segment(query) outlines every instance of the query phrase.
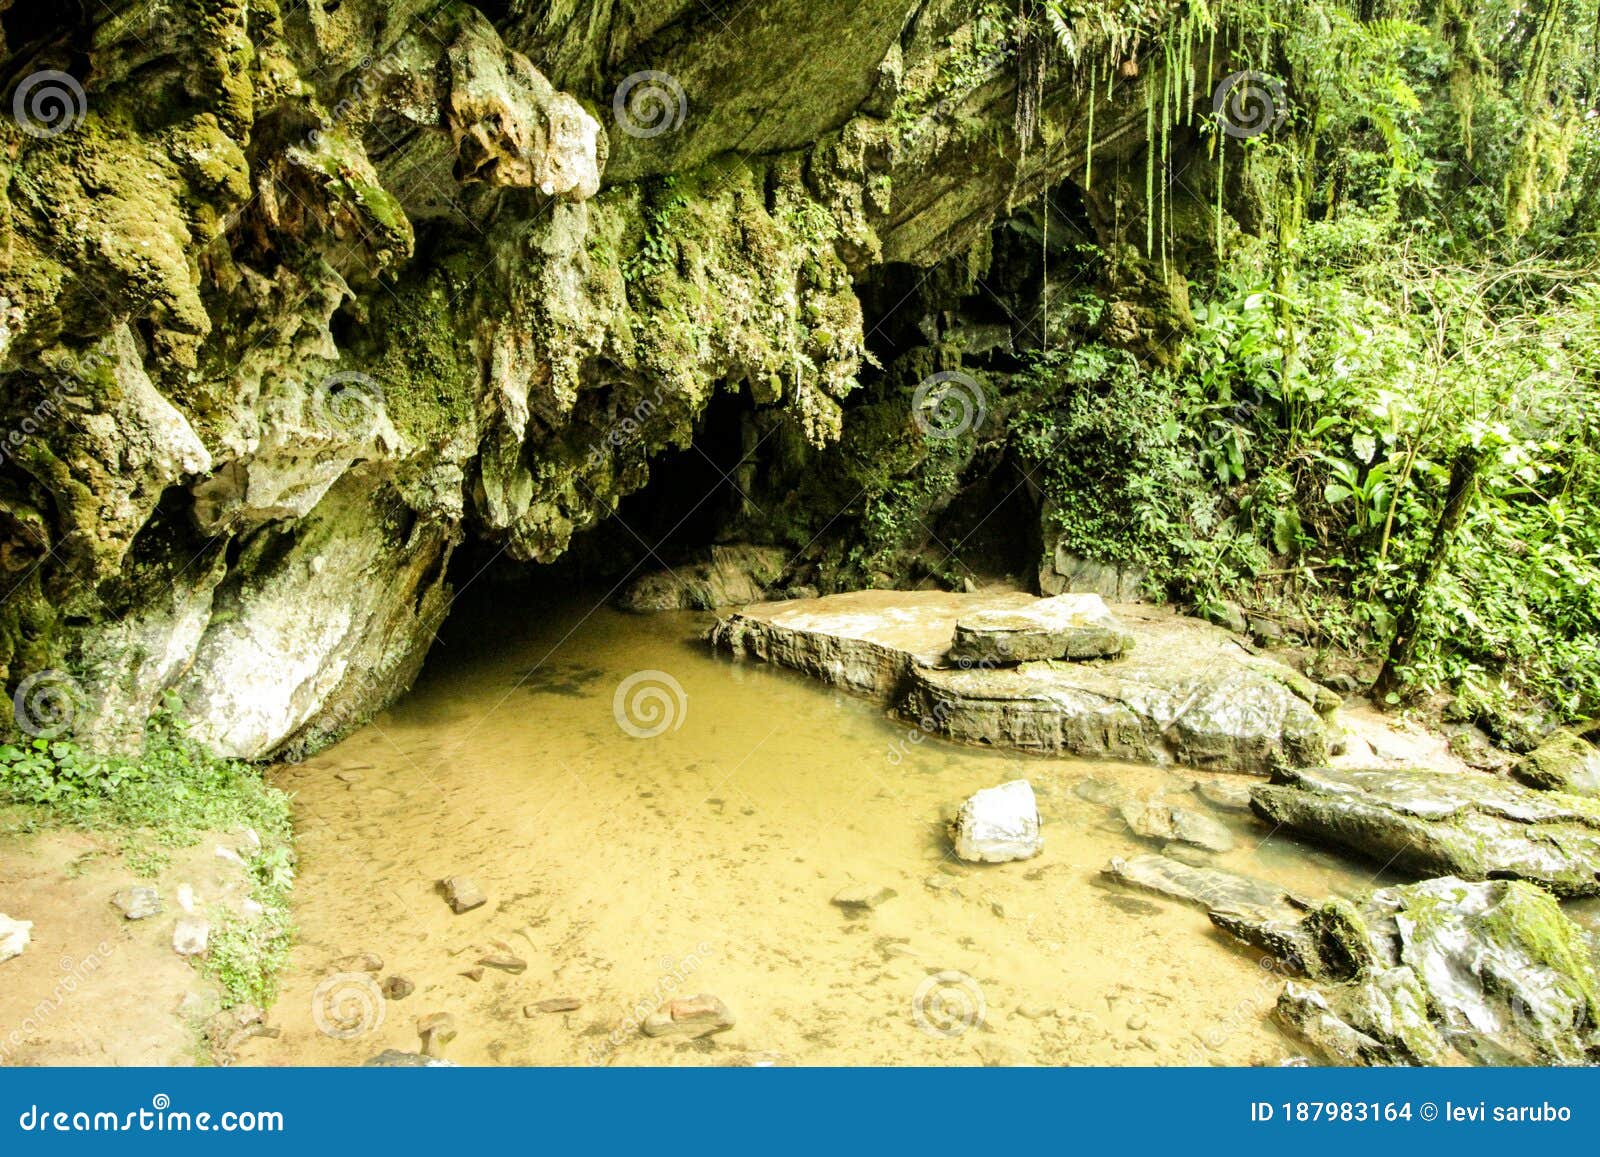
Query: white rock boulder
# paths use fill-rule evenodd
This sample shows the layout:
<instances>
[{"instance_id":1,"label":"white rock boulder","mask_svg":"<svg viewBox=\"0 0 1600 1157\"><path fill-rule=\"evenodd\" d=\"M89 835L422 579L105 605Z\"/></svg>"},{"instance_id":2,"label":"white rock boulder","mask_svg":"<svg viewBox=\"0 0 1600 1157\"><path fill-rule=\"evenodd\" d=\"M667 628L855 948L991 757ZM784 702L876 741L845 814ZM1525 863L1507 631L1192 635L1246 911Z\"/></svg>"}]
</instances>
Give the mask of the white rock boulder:
<instances>
[{"instance_id":1,"label":"white rock boulder","mask_svg":"<svg viewBox=\"0 0 1600 1157\"><path fill-rule=\"evenodd\" d=\"M1027 781L1019 779L991 788L978 791L963 804L950 832L956 855L963 860L974 862L1002 862L1027 859L1039 854L1043 847L1038 810L1033 790Z\"/></svg>"},{"instance_id":2,"label":"white rock boulder","mask_svg":"<svg viewBox=\"0 0 1600 1157\"><path fill-rule=\"evenodd\" d=\"M29 944L32 922L17 920L0 913L0 964L20 955Z\"/></svg>"}]
</instances>

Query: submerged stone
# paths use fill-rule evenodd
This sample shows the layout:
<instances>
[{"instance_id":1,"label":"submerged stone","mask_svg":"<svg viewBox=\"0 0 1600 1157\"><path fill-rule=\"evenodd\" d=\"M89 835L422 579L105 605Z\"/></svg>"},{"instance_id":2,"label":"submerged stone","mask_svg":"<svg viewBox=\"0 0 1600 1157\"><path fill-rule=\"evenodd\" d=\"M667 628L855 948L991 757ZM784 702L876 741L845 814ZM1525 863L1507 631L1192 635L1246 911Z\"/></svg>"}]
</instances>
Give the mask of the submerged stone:
<instances>
[{"instance_id":1,"label":"submerged stone","mask_svg":"<svg viewBox=\"0 0 1600 1157\"><path fill-rule=\"evenodd\" d=\"M487 902L487 898L478 884L473 878L465 876L451 876L440 881L440 888L452 910L458 915L482 906Z\"/></svg>"},{"instance_id":2,"label":"submerged stone","mask_svg":"<svg viewBox=\"0 0 1600 1157\"><path fill-rule=\"evenodd\" d=\"M681 1036L699 1038L727 1031L734 1026L735 1018L725 1003L713 995L701 994L695 996L668 1001L661 1009L645 1018L641 1025L641 1031L649 1037Z\"/></svg>"},{"instance_id":3,"label":"submerged stone","mask_svg":"<svg viewBox=\"0 0 1600 1157\"><path fill-rule=\"evenodd\" d=\"M1217 820L1194 811L1159 802L1123 804L1119 812L1135 835L1164 842L1175 840L1210 852L1223 853L1233 849L1235 841L1231 832Z\"/></svg>"}]
</instances>

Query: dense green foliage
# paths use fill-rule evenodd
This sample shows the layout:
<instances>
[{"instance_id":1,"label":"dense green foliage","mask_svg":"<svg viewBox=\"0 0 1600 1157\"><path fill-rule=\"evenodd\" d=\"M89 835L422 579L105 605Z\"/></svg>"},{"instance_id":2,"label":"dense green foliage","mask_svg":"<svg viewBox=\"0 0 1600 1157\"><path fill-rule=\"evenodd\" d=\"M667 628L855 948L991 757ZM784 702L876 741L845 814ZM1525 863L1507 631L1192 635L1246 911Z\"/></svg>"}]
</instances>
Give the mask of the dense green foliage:
<instances>
[{"instance_id":1,"label":"dense green foliage","mask_svg":"<svg viewBox=\"0 0 1600 1157\"><path fill-rule=\"evenodd\" d=\"M1421 638L1400 681L1418 689L1454 688L1473 715L1530 699L1567 718L1600 711L1600 285L1593 266L1600 213L1600 50L1593 13L1564 0L1480 4L1295 0L1287 5L1127 5L1106 36L1135 50L1140 35L1168 42L1150 54L1169 63L1193 59L1195 36L1232 66L1256 69L1280 82L1288 104L1274 129L1238 140L1223 134L1202 93L1199 114L1173 79L1155 81L1142 260L1163 266L1178 241L1165 190L1185 174L1168 134L1193 122L1217 185L1212 259L1187 268L1194 321L1173 367L1157 367L1093 344L1034 356L1016 443L1042 481L1070 547L1148 566L1153 593L1199 602L1225 593L1316 621L1331 640L1370 656L1384 652L1400 605L1421 594ZM1435 582L1417 591L1452 463L1467 446L1482 452L1468 516ZM1084 25L1070 4L1045 4L1063 48ZM1255 199L1261 225L1248 236L1235 226L1240 199ZM1224 172L1247 174L1223 196Z\"/></svg>"}]
</instances>

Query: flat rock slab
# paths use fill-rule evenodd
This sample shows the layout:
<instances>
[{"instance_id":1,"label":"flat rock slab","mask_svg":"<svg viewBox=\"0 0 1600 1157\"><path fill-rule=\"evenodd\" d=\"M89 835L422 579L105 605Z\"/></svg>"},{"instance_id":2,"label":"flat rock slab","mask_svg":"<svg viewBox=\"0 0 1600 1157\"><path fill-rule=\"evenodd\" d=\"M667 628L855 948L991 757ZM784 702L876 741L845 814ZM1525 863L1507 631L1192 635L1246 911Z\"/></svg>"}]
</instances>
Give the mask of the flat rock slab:
<instances>
[{"instance_id":1,"label":"flat rock slab","mask_svg":"<svg viewBox=\"0 0 1600 1157\"><path fill-rule=\"evenodd\" d=\"M1260 815L1298 833L1362 853L1384 864L1426 875L1452 875L1471 880L1512 877L1533 881L1562 896L1600 895L1600 802L1582 797L1539 791L1477 772L1450 773L1421 770L1337 770L1323 768L1280 771L1272 783L1252 788L1253 806Z\"/></svg>"},{"instance_id":2,"label":"flat rock slab","mask_svg":"<svg viewBox=\"0 0 1600 1157\"><path fill-rule=\"evenodd\" d=\"M1120 805L1120 814L1131 830L1137 836L1162 842L1174 841L1210 852L1225 853L1235 847L1234 837L1227 827L1211 817L1161 801L1134 801Z\"/></svg>"},{"instance_id":3,"label":"flat rock slab","mask_svg":"<svg viewBox=\"0 0 1600 1157\"><path fill-rule=\"evenodd\" d=\"M1098 594L1086 593L1042 598L1024 607L980 609L961 616L956 623L947 659L960 666L979 664L1013 664L1025 661L1060 659L1076 661L1118 656L1134 646L1133 636L1126 632Z\"/></svg>"},{"instance_id":4,"label":"flat rock slab","mask_svg":"<svg viewBox=\"0 0 1600 1157\"><path fill-rule=\"evenodd\" d=\"M1124 860L1115 858L1102 874L1113 880L1205 909L1212 922L1238 938L1272 953L1288 972L1308 972L1316 958L1309 934L1302 925L1311 903L1272 883L1216 868L1188 865L1165 855L1143 855Z\"/></svg>"},{"instance_id":5,"label":"flat rock slab","mask_svg":"<svg viewBox=\"0 0 1600 1157\"><path fill-rule=\"evenodd\" d=\"M1024 593L861 591L818 598L754 605L720 619L707 636L720 649L799 670L830 684L873 697L929 732L955 740L1028 750L1159 764L1172 763L1265 775L1276 765L1311 766L1327 762L1331 735L1323 716L1336 710L1340 698L1281 663L1245 652L1226 632L1201 621L1137 605L1116 609L1136 645L1130 654L1108 662L1027 661L1007 668L959 667L948 656L957 623L980 613L1025 611L1043 601Z\"/></svg>"}]
</instances>

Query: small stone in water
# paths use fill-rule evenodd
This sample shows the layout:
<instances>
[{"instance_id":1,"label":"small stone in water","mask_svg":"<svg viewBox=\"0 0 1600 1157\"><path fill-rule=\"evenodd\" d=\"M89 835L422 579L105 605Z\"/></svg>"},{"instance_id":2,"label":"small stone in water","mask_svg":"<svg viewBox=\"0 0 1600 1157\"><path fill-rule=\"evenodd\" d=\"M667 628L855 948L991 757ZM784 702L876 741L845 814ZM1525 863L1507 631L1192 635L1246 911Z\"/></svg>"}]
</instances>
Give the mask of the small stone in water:
<instances>
[{"instance_id":1,"label":"small stone in water","mask_svg":"<svg viewBox=\"0 0 1600 1157\"><path fill-rule=\"evenodd\" d=\"M523 959L508 952L497 952L484 955L477 960L478 964L515 974L519 974L525 971L528 963Z\"/></svg>"},{"instance_id":2,"label":"small stone in water","mask_svg":"<svg viewBox=\"0 0 1600 1157\"><path fill-rule=\"evenodd\" d=\"M1030 1020L1037 1020L1055 1016L1056 1010L1053 1005L1037 1002L1022 1002L1016 1009L1017 1015Z\"/></svg>"},{"instance_id":3,"label":"small stone in water","mask_svg":"<svg viewBox=\"0 0 1600 1157\"><path fill-rule=\"evenodd\" d=\"M524 1007L524 1015L530 1017L540 1013L558 1013L578 1010L581 1006L581 1001L575 998L567 997L558 997L545 999Z\"/></svg>"},{"instance_id":4,"label":"small stone in water","mask_svg":"<svg viewBox=\"0 0 1600 1157\"><path fill-rule=\"evenodd\" d=\"M415 983L408 978L400 975L391 975L384 980L382 986L382 995L389 1000L400 1000L410 995L415 989Z\"/></svg>"},{"instance_id":5,"label":"small stone in water","mask_svg":"<svg viewBox=\"0 0 1600 1157\"><path fill-rule=\"evenodd\" d=\"M370 952L360 952L339 958L333 962L332 969L339 972L378 972L382 970L384 962L381 958Z\"/></svg>"},{"instance_id":6,"label":"small stone in water","mask_svg":"<svg viewBox=\"0 0 1600 1157\"><path fill-rule=\"evenodd\" d=\"M883 886L857 885L843 888L833 896L831 903L843 909L856 912L873 910L897 895L896 890Z\"/></svg>"},{"instance_id":7,"label":"small stone in water","mask_svg":"<svg viewBox=\"0 0 1600 1157\"><path fill-rule=\"evenodd\" d=\"M440 1012L421 1017L417 1023L417 1029L422 1045L424 1055L431 1057L438 1057L443 1046L455 1038L457 1034L456 1024L452 1015L446 1012Z\"/></svg>"},{"instance_id":8,"label":"small stone in water","mask_svg":"<svg viewBox=\"0 0 1600 1157\"><path fill-rule=\"evenodd\" d=\"M701 994L688 998L681 998L670 1001L659 1011L645 1018L640 1030L647 1036L656 1037L680 1035L698 1038L732 1029L735 1022L733 1014L721 1000L713 995Z\"/></svg>"},{"instance_id":9,"label":"small stone in water","mask_svg":"<svg viewBox=\"0 0 1600 1157\"><path fill-rule=\"evenodd\" d=\"M485 969L480 966L475 966L462 971L461 975L475 982L479 982L484 977Z\"/></svg>"},{"instance_id":10,"label":"small stone in water","mask_svg":"<svg viewBox=\"0 0 1600 1157\"><path fill-rule=\"evenodd\" d=\"M1127 1019L1127 1026L1129 1030L1137 1032L1147 1027L1148 1023L1148 1017L1141 1013L1134 1013Z\"/></svg>"},{"instance_id":11,"label":"small stone in water","mask_svg":"<svg viewBox=\"0 0 1600 1157\"><path fill-rule=\"evenodd\" d=\"M486 897L475 880L466 876L450 876L441 881L440 886L448 903L456 914L461 914L484 905L486 901Z\"/></svg>"},{"instance_id":12,"label":"small stone in water","mask_svg":"<svg viewBox=\"0 0 1600 1157\"><path fill-rule=\"evenodd\" d=\"M112 903L123 912L125 918L129 920L139 920L160 914L163 909L157 889L147 886L130 886L115 893L112 898Z\"/></svg>"}]
</instances>

